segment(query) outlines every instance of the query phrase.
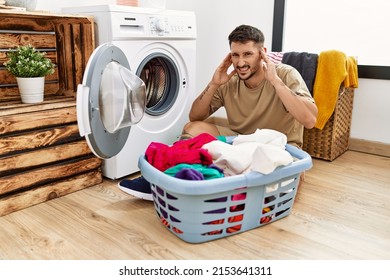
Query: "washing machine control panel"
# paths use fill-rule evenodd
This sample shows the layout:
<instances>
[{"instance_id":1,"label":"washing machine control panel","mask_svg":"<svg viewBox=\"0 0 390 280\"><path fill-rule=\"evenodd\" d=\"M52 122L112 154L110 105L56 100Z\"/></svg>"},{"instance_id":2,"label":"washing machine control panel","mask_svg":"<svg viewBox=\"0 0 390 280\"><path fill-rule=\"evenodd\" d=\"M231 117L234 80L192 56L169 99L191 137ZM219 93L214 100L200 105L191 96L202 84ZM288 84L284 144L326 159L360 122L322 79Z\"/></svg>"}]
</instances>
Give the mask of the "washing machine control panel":
<instances>
[{"instance_id":1,"label":"washing machine control panel","mask_svg":"<svg viewBox=\"0 0 390 280\"><path fill-rule=\"evenodd\" d=\"M163 17L151 17L150 20L150 30L152 34L156 35L160 35L169 34L169 26L168 19Z\"/></svg>"},{"instance_id":2,"label":"washing machine control panel","mask_svg":"<svg viewBox=\"0 0 390 280\"><path fill-rule=\"evenodd\" d=\"M188 36L192 35L195 30L195 23L189 22L186 18L176 17L178 18L172 17L157 16L153 16L149 18L149 24L151 35L163 36L172 37L181 37Z\"/></svg>"}]
</instances>

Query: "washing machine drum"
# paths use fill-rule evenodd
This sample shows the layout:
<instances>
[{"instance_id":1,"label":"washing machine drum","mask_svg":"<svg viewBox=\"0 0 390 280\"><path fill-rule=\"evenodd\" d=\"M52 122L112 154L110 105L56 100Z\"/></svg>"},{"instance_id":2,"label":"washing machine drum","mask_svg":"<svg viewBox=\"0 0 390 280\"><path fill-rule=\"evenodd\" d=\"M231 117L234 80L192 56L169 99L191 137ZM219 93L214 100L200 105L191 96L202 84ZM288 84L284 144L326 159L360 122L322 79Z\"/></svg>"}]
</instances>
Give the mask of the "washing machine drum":
<instances>
[{"instance_id":1,"label":"washing machine drum","mask_svg":"<svg viewBox=\"0 0 390 280\"><path fill-rule=\"evenodd\" d=\"M132 125L138 123L142 118L144 114L146 106L146 90L144 82L134 73L130 71L129 64L125 55L119 48L111 44L104 44L96 48L89 60L83 78L83 84L78 86L77 93L77 119L80 135L85 137L89 146L95 155L104 159L111 158L120 152L127 140Z\"/></svg>"}]
</instances>

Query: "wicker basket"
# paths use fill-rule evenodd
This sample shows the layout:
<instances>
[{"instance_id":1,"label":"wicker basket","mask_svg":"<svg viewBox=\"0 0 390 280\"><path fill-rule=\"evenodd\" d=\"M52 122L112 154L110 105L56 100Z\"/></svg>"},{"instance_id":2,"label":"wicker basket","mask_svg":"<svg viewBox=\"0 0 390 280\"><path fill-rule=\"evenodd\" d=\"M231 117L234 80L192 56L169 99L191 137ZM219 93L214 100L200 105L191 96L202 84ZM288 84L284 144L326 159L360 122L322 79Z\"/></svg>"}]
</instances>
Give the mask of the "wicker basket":
<instances>
[{"instance_id":1,"label":"wicker basket","mask_svg":"<svg viewBox=\"0 0 390 280\"><path fill-rule=\"evenodd\" d=\"M354 90L353 88L343 88L340 92L333 115L330 118L322 130L316 128L304 130L303 143L303 150L310 154L312 157L332 161L345 152L349 146L350 130L352 113Z\"/></svg>"}]
</instances>

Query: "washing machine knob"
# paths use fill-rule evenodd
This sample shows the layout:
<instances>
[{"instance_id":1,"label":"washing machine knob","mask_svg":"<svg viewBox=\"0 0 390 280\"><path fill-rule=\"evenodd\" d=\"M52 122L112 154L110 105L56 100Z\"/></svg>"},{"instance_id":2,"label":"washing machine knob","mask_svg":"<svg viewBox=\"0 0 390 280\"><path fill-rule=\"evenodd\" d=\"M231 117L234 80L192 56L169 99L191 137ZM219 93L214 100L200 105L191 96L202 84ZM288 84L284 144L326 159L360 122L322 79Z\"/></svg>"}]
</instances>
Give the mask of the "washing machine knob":
<instances>
[{"instance_id":1,"label":"washing machine knob","mask_svg":"<svg viewBox=\"0 0 390 280\"><path fill-rule=\"evenodd\" d=\"M156 30L160 32L164 32L168 31L165 29L167 29L167 25L165 21L166 20L160 19L158 19L156 22Z\"/></svg>"}]
</instances>

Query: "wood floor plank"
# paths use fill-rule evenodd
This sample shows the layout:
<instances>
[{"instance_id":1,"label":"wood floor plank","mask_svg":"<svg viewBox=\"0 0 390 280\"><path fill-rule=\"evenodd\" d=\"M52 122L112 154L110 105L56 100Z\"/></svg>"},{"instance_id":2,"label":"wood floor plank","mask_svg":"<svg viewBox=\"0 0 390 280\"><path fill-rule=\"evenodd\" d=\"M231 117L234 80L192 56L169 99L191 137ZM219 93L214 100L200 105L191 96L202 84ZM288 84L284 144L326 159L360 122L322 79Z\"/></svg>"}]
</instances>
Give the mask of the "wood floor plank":
<instances>
[{"instance_id":1,"label":"wood floor plank","mask_svg":"<svg viewBox=\"0 0 390 280\"><path fill-rule=\"evenodd\" d=\"M274 260L291 259L360 259L367 260L390 259L390 158L350 151L331 162L313 159L313 168L306 172L305 182L299 190L291 214L285 218L265 226L225 238L200 244L190 244L181 240L167 230L159 221L152 202L140 200L128 195L117 188L118 181L106 180L101 184L0 217L0 259L175 259L219 259L223 260L236 259L270 259Z\"/></svg>"}]
</instances>

